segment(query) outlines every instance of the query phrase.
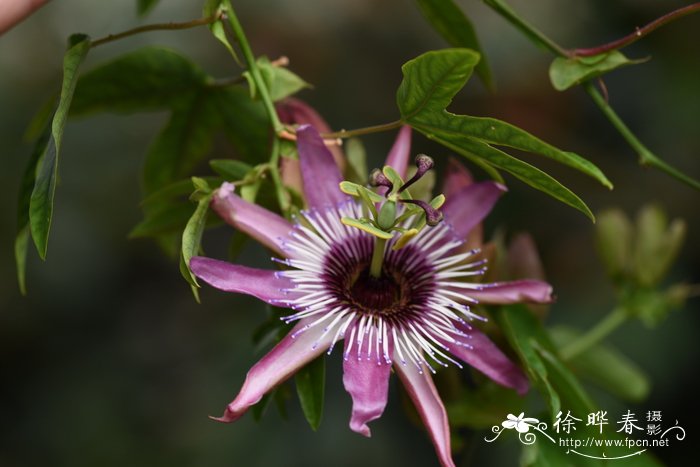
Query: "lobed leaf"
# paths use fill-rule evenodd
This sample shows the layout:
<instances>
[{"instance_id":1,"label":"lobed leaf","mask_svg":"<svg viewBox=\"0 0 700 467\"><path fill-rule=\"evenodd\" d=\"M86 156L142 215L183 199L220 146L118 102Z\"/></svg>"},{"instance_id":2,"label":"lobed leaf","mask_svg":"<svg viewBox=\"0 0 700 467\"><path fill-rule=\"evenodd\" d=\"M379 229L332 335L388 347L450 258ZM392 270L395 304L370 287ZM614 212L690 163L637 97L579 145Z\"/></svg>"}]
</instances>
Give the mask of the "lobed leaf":
<instances>
[{"instance_id":1,"label":"lobed leaf","mask_svg":"<svg viewBox=\"0 0 700 467\"><path fill-rule=\"evenodd\" d=\"M71 116L76 116L105 111L123 113L166 109L176 107L188 99L206 83L207 76L198 66L182 55L167 48L150 46L121 56L86 73L79 79L70 112Z\"/></svg>"}]
</instances>

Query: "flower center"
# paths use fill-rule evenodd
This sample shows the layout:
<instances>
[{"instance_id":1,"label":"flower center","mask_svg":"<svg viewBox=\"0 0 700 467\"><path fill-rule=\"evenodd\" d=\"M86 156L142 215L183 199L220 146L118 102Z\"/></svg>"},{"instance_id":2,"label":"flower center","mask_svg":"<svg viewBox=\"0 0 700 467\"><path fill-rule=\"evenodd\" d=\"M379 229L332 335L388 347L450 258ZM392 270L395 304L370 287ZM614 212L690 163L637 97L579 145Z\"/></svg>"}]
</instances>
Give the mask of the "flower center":
<instances>
[{"instance_id":1,"label":"flower center","mask_svg":"<svg viewBox=\"0 0 700 467\"><path fill-rule=\"evenodd\" d=\"M420 252L410 246L398 251L389 251L385 254L381 276L377 278L370 275L370 265L372 253L372 239L365 236L357 236L334 246L325 259L327 266L324 281L330 293L341 302L347 304L357 312L374 317L380 317L391 320L405 318L420 309L432 292L432 274ZM350 251L354 251L354 255L345 255Z\"/></svg>"}]
</instances>

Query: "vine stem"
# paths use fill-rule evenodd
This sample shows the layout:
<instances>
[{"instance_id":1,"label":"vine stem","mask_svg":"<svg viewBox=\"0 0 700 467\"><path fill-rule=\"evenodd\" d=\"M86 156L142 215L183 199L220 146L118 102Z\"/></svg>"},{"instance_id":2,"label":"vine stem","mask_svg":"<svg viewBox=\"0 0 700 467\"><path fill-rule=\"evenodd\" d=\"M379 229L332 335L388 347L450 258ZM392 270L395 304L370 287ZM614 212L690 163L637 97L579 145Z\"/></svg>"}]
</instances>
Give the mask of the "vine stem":
<instances>
[{"instance_id":1,"label":"vine stem","mask_svg":"<svg viewBox=\"0 0 700 467\"><path fill-rule=\"evenodd\" d=\"M233 33L243 54L249 70L276 135L285 129L280 121L266 85L258 68L256 60L246 36L230 1L225 1L226 11L225 13L228 18L232 28Z\"/></svg>"},{"instance_id":2,"label":"vine stem","mask_svg":"<svg viewBox=\"0 0 700 467\"><path fill-rule=\"evenodd\" d=\"M589 81L581 85L605 116L638 155L640 164L653 167L696 189L700 189L700 182L688 176L664 161L647 148L632 132L612 108L601 94ZM523 19L502 0L483 0L487 5L518 29L536 45L560 57L571 58L574 52L560 46L532 25ZM646 34L668 22L694 12L700 9L700 2L673 12L646 26L646 30L642 35ZM667 18L663 22L655 24L663 18Z\"/></svg>"},{"instance_id":3,"label":"vine stem","mask_svg":"<svg viewBox=\"0 0 700 467\"><path fill-rule=\"evenodd\" d=\"M658 18L644 26L636 29L633 33L614 41L599 46L588 48L579 48L566 51L571 56L580 56L578 57L592 56L619 49L633 43L657 29L675 20L696 12L700 11L700 1L696 3L680 8Z\"/></svg>"},{"instance_id":4,"label":"vine stem","mask_svg":"<svg viewBox=\"0 0 700 467\"><path fill-rule=\"evenodd\" d=\"M403 122L399 120L391 122L352 130L341 130L336 132L326 133L322 133L321 136L325 139L330 139L347 138L369 134L382 132L400 128L403 124Z\"/></svg>"},{"instance_id":5,"label":"vine stem","mask_svg":"<svg viewBox=\"0 0 700 467\"><path fill-rule=\"evenodd\" d=\"M201 18L185 22L178 23L174 22L164 23L159 23L141 26L116 34L110 34L104 37L91 42L91 46L92 48L130 36L146 32L161 30L179 30L188 29L211 24L219 20L222 16L218 14L210 17Z\"/></svg>"},{"instance_id":6,"label":"vine stem","mask_svg":"<svg viewBox=\"0 0 700 467\"><path fill-rule=\"evenodd\" d=\"M619 307L614 309L603 319L587 332L574 341L561 349L560 354L561 358L565 360L570 360L584 352L605 338L627 320L628 314L625 308Z\"/></svg>"}]
</instances>

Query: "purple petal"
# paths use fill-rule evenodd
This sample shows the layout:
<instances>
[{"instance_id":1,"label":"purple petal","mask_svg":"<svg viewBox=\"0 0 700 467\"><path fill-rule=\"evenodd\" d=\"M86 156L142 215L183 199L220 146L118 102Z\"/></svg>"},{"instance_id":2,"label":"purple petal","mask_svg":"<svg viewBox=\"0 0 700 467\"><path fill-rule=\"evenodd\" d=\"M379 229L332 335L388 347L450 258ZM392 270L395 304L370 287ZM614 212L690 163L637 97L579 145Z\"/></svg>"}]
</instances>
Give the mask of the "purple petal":
<instances>
[{"instance_id":1,"label":"purple petal","mask_svg":"<svg viewBox=\"0 0 700 467\"><path fill-rule=\"evenodd\" d=\"M341 173L332 156L316 129L309 125L302 125L297 130L297 145L304 188L304 195L309 208L318 208L330 205L336 205L349 199L339 188L339 184L342 180Z\"/></svg>"},{"instance_id":2,"label":"purple petal","mask_svg":"<svg viewBox=\"0 0 700 467\"><path fill-rule=\"evenodd\" d=\"M283 256L288 256L282 247L284 240L292 229L292 225L282 217L259 206L248 202L233 193L234 189L233 184L225 182L215 193L212 199L212 207L223 220L252 237L267 247Z\"/></svg>"},{"instance_id":3,"label":"purple petal","mask_svg":"<svg viewBox=\"0 0 700 467\"><path fill-rule=\"evenodd\" d=\"M507 190L506 187L498 183L489 181L472 184L463 188L451 197L447 197L446 201L441 209L445 217L445 221L452 225L457 237L462 239L467 237L471 230L481 222L491 210L493 206L500 196Z\"/></svg>"},{"instance_id":4,"label":"purple petal","mask_svg":"<svg viewBox=\"0 0 700 467\"><path fill-rule=\"evenodd\" d=\"M275 105L279 118L283 123L300 125L305 124L310 124L321 133L329 133L333 130L317 111L300 99L290 97L279 102ZM345 166L345 157L340 145L335 145L328 148L332 154L337 165L342 168Z\"/></svg>"},{"instance_id":5,"label":"purple petal","mask_svg":"<svg viewBox=\"0 0 700 467\"><path fill-rule=\"evenodd\" d=\"M225 422L233 422L243 415L248 408L260 401L263 396L273 388L286 380L305 365L324 352L330 345L333 336L332 332L326 333L324 337L322 326L314 326L292 338L291 336L300 331L314 319L309 318L299 322L273 349L249 370L242 388L238 395L227 407L223 415L217 418L211 417L215 420Z\"/></svg>"},{"instance_id":6,"label":"purple petal","mask_svg":"<svg viewBox=\"0 0 700 467\"><path fill-rule=\"evenodd\" d=\"M383 356L377 356L373 349L373 356L368 359L363 352L361 358L357 358L357 346L348 347L346 339L345 353L347 357L343 361L343 383L346 390L351 396L353 401L352 412L350 423L350 429L367 437L372 435L367 423L379 418L382 414L387 403L389 378L391 371L391 363L386 361ZM390 342L390 357L393 347Z\"/></svg>"},{"instance_id":7,"label":"purple petal","mask_svg":"<svg viewBox=\"0 0 700 467\"><path fill-rule=\"evenodd\" d=\"M224 261L203 257L193 257L190 261L190 268L197 277L214 287L227 292L241 293L253 296L270 304L279 305L281 301L289 298L286 294L286 290L294 288L294 283L288 279L278 276L277 271L263 270L229 263Z\"/></svg>"},{"instance_id":8,"label":"purple petal","mask_svg":"<svg viewBox=\"0 0 700 467\"><path fill-rule=\"evenodd\" d=\"M451 353L501 385L515 389L521 395L527 392L529 385L528 380L518 366L509 360L505 355L485 334L475 328L462 325L458 325L459 330L468 335L461 341L468 346L451 343L445 340L441 340Z\"/></svg>"},{"instance_id":9,"label":"purple petal","mask_svg":"<svg viewBox=\"0 0 700 467\"><path fill-rule=\"evenodd\" d=\"M410 126L404 125L400 130L384 164L390 166L405 180L407 176L407 171L411 145L411 135L412 131Z\"/></svg>"},{"instance_id":10,"label":"purple petal","mask_svg":"<svg viewBox=\"0 0 700 467\"><path fill-rule=\"evenodd\" d=\"M467 290L461 289L461 293L477 300L483 304L507 304L524 302L549 303L553 302L552 291L552 286L548 283L536 280L520 280L507 282L483 284L482 290Z\"/></svg>"},{"instance_id":11,"label":"purple petal","mask_svg":"<svg viewBox=\"0 0 700 467\"><path fill-rule=\"evenodd\" d=\"M443 193L448 200L457 194L464 188L474 183L472 175L464 165L460 163L454 158L449 158L444 180L443 189Z\"/></svg>"},{"instance_id":12,"label":"purple petal","mask_svg":"<svg viewBox=\"0 0 700 467\"><path fill-rule=\"evenodd\" d=\"M451 442L447 414L430 375L427 370L419 373L416 367L399 364L395 364L394 368L401 379L423 422L430 436L436 450L440 464L444 467L455 467L451 457ZM393 361L401 361L397 354Z\"/></svg>"}]
</instances>

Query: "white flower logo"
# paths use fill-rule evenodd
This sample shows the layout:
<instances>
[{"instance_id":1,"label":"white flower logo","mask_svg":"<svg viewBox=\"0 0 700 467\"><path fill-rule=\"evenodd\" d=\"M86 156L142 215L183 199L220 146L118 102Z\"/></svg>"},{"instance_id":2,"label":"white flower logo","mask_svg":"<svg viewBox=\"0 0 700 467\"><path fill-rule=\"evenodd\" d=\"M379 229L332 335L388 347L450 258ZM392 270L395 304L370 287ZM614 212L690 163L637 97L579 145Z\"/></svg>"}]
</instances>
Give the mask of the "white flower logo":
<instances>
[{"instance_id":1,"label":"white flower logo","mask_svg":"<svg viewBox=\"0 0 700 467\"><path fill-rule=\"evenodd\" d=\"M507 414L507 420L502 422L502 426L507 429L515 429L520 433L527 433L532 425L536 425L540 421L534 418L524 417L524 412L521 412L517 417L512 414Z\"/></svg>"}]
</instances>

